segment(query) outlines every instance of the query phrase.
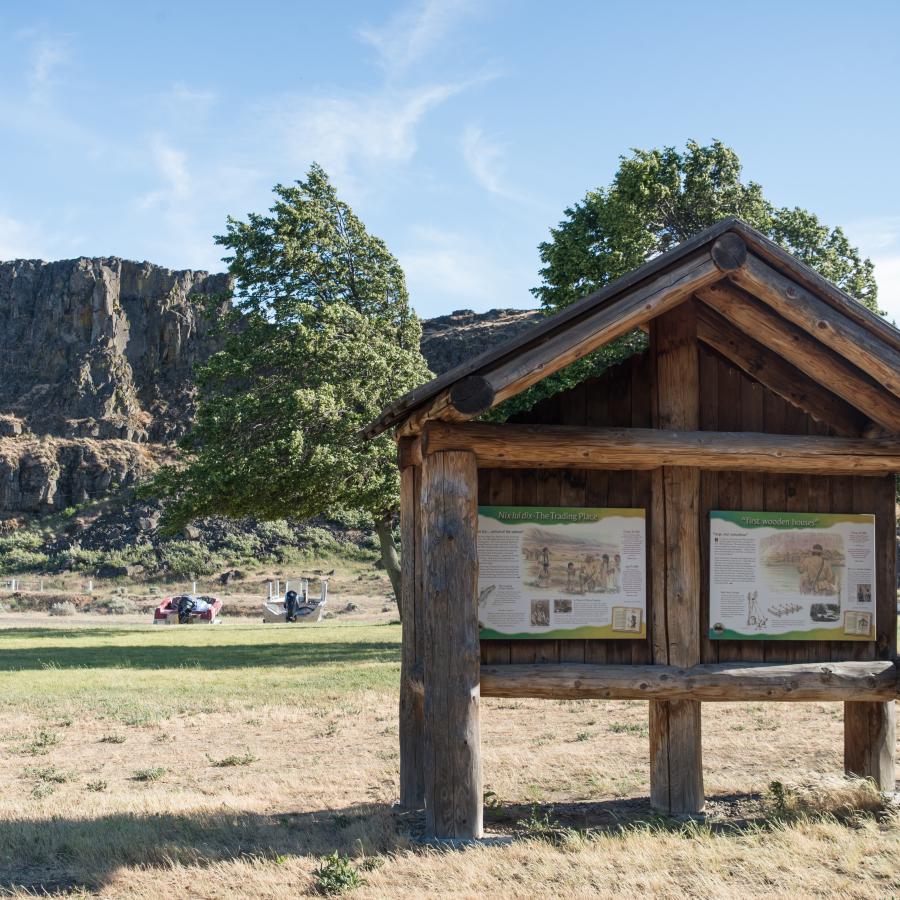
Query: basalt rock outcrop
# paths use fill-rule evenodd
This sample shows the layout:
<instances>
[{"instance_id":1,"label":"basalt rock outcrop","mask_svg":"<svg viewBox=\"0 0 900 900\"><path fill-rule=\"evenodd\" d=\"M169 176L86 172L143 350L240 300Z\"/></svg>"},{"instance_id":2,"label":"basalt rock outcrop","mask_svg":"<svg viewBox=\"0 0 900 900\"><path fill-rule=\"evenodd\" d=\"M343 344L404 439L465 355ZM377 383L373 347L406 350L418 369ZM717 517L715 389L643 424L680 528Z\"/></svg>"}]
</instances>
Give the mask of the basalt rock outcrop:
<instances>
[{"instance_id":1,"label":"basalt rock outcrop","mask_svg":"<svg viewBox=\"0 0 900 900\"><path fill-rule=\"evenodd\" d=\"M227 276L190 271L173 271L147 263L137 263L115 258L77 259L48 263L32 259L0 263L0 414L6 414L0 435L16 436L15 431L66 437L118 438L141 443L168 443L178 438L189 426L193 411L193 367L214 349L209 320L203 315L198 295L223 295L228 289Z\"/></svg>"},{"instance_id":2,"label":"basalt rock outcrop","mask_svg":"<svg viewBox=\"0 0 900 900\"><path fill-rule=\"evenodd\" d=\"M210 321L203 313L204 296L224 297L229 287L227 276L190 271L172 271L146 262L136 263L113 257L56 261L22 260L0 263L0 513L43 512L78 504L139 480L189 427L194 414L195 392L192 368L217 348Z\"/></svg>"},{"instance_id":3,"label":"basalt rock outcrop","mask_svg":"<svg viewBox=\"0 0 900 900\"><path fill-rule=\"evenodd\" d=\"M228 276L188 270L179 271L110 257L45 262L37 260L0 261L0 520L13 521L17 516L66 509L137 483L161 461L190 426L195 412L194 368L219 347L203 308L206 296L224 304L230 286ZM541 314L535 311L499 310L479 314L463 310L423 322L422 350L433 372L439 373L530 326Z\"/></svg>"}]
</instances>

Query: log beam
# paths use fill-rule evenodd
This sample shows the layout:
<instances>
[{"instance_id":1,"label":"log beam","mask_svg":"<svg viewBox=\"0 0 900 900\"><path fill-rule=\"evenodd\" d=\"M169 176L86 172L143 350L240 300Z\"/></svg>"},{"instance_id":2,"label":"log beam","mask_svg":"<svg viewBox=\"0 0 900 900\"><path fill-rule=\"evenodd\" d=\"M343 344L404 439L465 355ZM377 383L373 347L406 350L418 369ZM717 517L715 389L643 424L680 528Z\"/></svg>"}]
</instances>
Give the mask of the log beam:
<instances>
[{"instance_id":1,"label":"log beam","mask_svg":"<svg viewBox=\"0 0 900 900\"><path fill-rule=\"evenodd\" d=\"M593 428L589 427L474 423L439 423L429 423L420 441L424 457L450 450L468 450L475 454L478 465L487 468L568 468L618 470L650 470L663 466L688 466L706 470L791 472L836 475L840 474L871 475L900 472L900 438L845 438L814 435L784 435L747 432L678 431L647 428Z\"/></svg>"},{"instance_id":2,"label":"log beam","mask_svg":"<svg viewBox=\"0 0 900 900\"><path fill-rule=\"evenodd\" d=\"M482 665L481 670L481 696L501 698L653 700L691 700L709 702L777 701L782 702L870 701L853 704L867 707L881 705L873 701L890 701L898 696L897 668L890 660L868 660L841 662L789 664L754 664L742 663L710 664L682 667L663 665L604 665L574 664Z\"/></svg>"},{"instance_id":3,"label":"log beam","mask_svg":"<svg viewBox=\"0 0 900 900\"><path fill-rule=\"evenodd\" d=\"M824 386L891 433L900 433L900 402L865 373L803 330L727 281L723 281L698 290L696 296L740 329L799 369L814 381Z\"/></svg>"},{"instance_id":4,"label":"log beam","mask_svg":"<svg viewBox=\"0 0 900 900\"><path fill-rule=\"evenodd\" d=\"M451 451L432 455L423 461L421 498L425 620L426 624L424 702L425 728L424 770L425 778L426 830L435 837L453 839L479 839L483 832L483 807L479 712L479 682L480 650L477 611L477 468L473 453Z\"/></svg>"},{"instance_id":5,"label":"log beam","mask_svg":"<svg viewBox=\"0 0 900 900\"><path fill-rule=\"evenodd\" d=\"M900 397L900 352L881 340L868 329L839 312L793 280L783 275L754 254L748 253L742 263L734 267L729 276L732 281L763 301L779 314L872 376L895 396Z\"/></svg>"},{"instance_id":6,"label":"log beam","mask_svg":"<svg viewBox=\"0 0 900 900\"><path fill-rule=\"evenodd\" d=\"M866 432L868 419L852 406L819 384L779 356L731 325L726 319L704 304L698 310L698 339L768 389L845 437L857 437Z\"/></svg>"}]
</instances>

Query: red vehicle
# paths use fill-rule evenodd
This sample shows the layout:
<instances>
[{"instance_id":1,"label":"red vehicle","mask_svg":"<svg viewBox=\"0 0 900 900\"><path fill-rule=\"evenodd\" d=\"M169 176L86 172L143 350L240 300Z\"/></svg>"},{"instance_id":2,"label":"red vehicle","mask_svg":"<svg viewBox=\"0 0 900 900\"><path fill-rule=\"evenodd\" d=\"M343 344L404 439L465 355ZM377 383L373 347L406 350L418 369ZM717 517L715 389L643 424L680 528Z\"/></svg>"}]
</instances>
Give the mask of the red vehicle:
<instances>
[{"instance_id":1,"label":"red vehicle","mask_svg":"<svg viewBox=\"0 0 900 900\"><path fill-rule=\"evenodd\" d=\"M223 605L222 600L214 596L185 594L166 598L159 604L154 613L154 624L158 625L173 624L216 624Z\"/></svg>"}]
</instances>

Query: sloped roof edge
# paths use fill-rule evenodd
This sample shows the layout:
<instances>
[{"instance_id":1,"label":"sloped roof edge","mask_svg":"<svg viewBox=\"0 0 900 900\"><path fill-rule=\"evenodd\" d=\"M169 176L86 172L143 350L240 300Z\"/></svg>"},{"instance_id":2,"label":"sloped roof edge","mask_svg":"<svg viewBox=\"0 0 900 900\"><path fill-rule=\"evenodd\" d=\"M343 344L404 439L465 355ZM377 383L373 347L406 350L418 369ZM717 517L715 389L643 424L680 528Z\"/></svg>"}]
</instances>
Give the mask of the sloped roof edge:
<instances>
[{"instance_id":1,"label":"sloped roof edge","mask_svg":"<svg viewBox=\"0 0 900 900\"><path fill-rule=\"evenodd\" d=\"M748 247L776 268L798 281L838 311L850 317L896 349L900 351L900 331L844 292L748 224L734 216L723 219L664 254L658 256L520 334L470 359L402 396L383 410L379 416L362 431L363 438L371 438L396 425L462 379L492 367L497 363L543 341L573 325L622 293L643 281L653 278L730 231L742 237Z\"/></svg>"}]
</instances>

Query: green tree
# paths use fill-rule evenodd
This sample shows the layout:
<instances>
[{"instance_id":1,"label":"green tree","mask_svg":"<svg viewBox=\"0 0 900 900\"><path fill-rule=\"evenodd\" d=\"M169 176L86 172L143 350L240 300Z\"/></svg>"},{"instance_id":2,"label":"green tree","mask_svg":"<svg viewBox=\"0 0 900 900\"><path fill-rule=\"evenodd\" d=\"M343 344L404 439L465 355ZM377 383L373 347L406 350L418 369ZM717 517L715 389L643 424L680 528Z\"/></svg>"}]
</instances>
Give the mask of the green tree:
<instances>
[{"instance_id":1,"label":"green tree","mask_svg":"<svg viewBox=\"0 0 900 900\"><path fill-rule=\"evenodd\" d=\"M582 200L565 210L564 218L551 232L550 240L540 244L541 284L532 290L546 312L552 313L593 292L727 216L737 216L772 239L869 308L878 313L876 285L871 261L861 257L840 228L829 229L812 213L798 208L776 207L767 200L759 183L741 181L741 164L736 152L717 140L706 146L690 141L682 152L673 147L649 150L633 150L630 156L623 156L610 186L589 191ZM595 374L644 346L642 334L630 334L532 388L496 412L500 418Z\"/></svg>"},{"instance_id":2,"label":"green tree","mask_svg":"<svg viewBox=\"0 0 900 900\"><path fill-rule=\"evenodd\" d=\"M304 519L341 510L365 511L373 517L386 569L399 600L399 563L392 530L400 492L394 443L390 434L369 442L360 441L357 433L391 400L427 379L430 374L419 350L421 326L409 303L403 272L382 241L369 234L347 204L339 199L324 170L313 164L305 180L274 188L276 201L268 216L251 213L245 221L229 218L226 233L215 240L232 254L224 258L235 281L233 301L220 325L225 345L198 372L199 399L196 425L183 442L180 464L160 469L148 490L168 497L164 525L175 530L192 519L214 514L275 519L290 517Z\"/></svg>"}]
</instances>

